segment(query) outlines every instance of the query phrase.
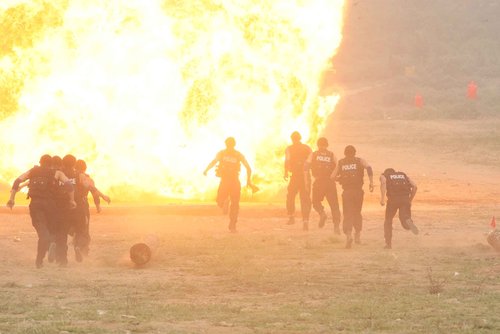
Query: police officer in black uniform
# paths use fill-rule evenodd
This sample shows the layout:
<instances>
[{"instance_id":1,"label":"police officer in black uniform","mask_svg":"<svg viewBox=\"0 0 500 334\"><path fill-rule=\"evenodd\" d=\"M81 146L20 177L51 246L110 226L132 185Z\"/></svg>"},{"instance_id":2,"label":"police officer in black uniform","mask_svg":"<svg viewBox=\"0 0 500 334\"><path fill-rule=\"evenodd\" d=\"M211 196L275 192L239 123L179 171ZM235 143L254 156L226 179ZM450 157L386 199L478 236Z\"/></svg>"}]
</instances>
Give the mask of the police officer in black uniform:
<instances>
[{"instance_id":1,"label":"police officer in black uniform","mask_svg":"<svg viewBox=\"0 0 500 334\"><path fill-rule=\"evenodd\" d=\"M30 215L32 220L32 224L37 232L38 238L37 254L35 263L37 268L43 267L43 260L48 250L54 231L54 212L55 208L52 187L54 180L62 182L69 194L69 200L70 206L74 208L76 204L73 197L73 187L69 179L60 171L51 168L51 155L43 155L40 160L40 165L34 167L28 171L20 175L14 182L11 190L11 194L7 206L12 209L15 204L15 196L21 183L26 180L30 181L28 186L29 188L28 195L31 200L29 205Z\"/></svg>"},{"instance_id":2,"label":"police officer in black uniform","mask_svg":"<svg viewBox=\"0 0 500 334\"><path fill-rule=\"evenodd\" d=\"M312 186L312 207L320 214L319 227L322 228L325 224L327 217L322 202L325 196L329 205L334 225L334 230L336 234L340 234L340 214L339 205L335 180L330 177L335 168L337 163L337 160L333 152L328 150L328 141L325 137L321 137L317 141L318 150L312 153L308 159L307 163L311 170L315 180Z\"/></svg>"},{"instance_id":3,"label":"police officer in black uniform","mask_svg":"<svg viewBox=\"0 0 500 334\"><path fill-rule=\"evenodd\" d=\"M353 227L355 231L354 243L361 244L360 235L362 228L362 217L361 213L363 202L364 193L363 189L364 177L364 170L366 169L370 181L369 188L371 193L373 190L373 171L370 165L363 159L356 157L356 149L351 145L347 145L344 151L345 157L339 161L337 166L332 175L342 185L343 191L342 195L343 217L343 231L346 236L346 248L351 248L353 239L352 236Z\"/></svg>"},{"instance_id":4,"label":"police officer in black uniform","mask_svg":"<svg viewBox=\"0 0 500 334\"><path fill-rule=\"evenodd\" d=\"M291 172L291 175L287 190L286 206L288 217L288 224L294 224L295 206L295 199L298 192L300 196L302 219L303 217L303 230L307 231L308 227L309 217L311 209L311 201L310 197L311 187L310 173L306 163L308 158L312 152L311 148L308 145L301 143L301 136L299 132L296 131L291 134L292 145L287 147L285 152L284 179L287 181Z\"/></svg>"},{"instance_id":5,"label":"police officer in black uniform","mask_svg":"<svg viewBox=\"0 0 500 334\"><path fill-rule=\"evenodd\" d=\"M226 149L218 152L214 160L208 165L204 171L205 177L210 169L217 165L216 174L220 178L220 182L217 194L217 205L223 209L229 199L230 203L229 212L229 229L232 233L236 232L236 226L239 210L239 205L241 190L241 186L239 178L240 164L243 164L246 170L247 182L247 186L252 186L251 181L251 169L245 157L239 151L235 150L236 140L232 137L228 137L225 141Z\"/></svg>"},{"instance_id":6,"label":"police officer in black uniform","mask_svg":"<svg viewBox=\"0 0 500 334\"><path fill-rule=\"evenodd\" d=\"M67 266L67 238L68 228L67 223L64 218L68 214L65 212L75 210L70 207L70 199L63 183L58 180L53 181L52 189L54 198L55 211L54 215L55 223L55 232L54 239L49 248L48 261L51 262L55 259L60 266ZM62 171L63 167L63 161L58 155L52 157L52 169ZM73 184L72 180L69 181Z\"/></svg>"},{"instance_id":7,"label":"police officer in black uniform","mask_svg":"<svg viewBox=\"0 0 500 334\"><path fill-rule=\"evenodd\" d=\"M381 198L380 203L383 207L385 204L385 199L387 194L387 204L385 212L384 230L385 244L386 242L385 249L392 249L392 221L399 209L399 219L404 229L411 230L414 234L418 234L418 229L413 222L411 215L411 203L417 191L417 186L404 172L397 172L392 168L387 168L380 177L380 182Z\"/></svg>"},{"instance_id":8,"label":"police officer in black uniform","mask_svg":"<svg viewBox=\"0 0 500 334\"><path fill-rule=\"evenodd\" d=\"M83 259L81 251L81 244L86 243L77 237L77 231L84 228L82 226L85 220L84 212L81 208L81 194L77 191L80 186L80 180L75 169L76 158L73 154L68 154L63 157L63 168L62 170L67 176L74 187L74 199L76 203L76 208L73 210L63 209L62 213L63 225L67 231L66 235L69 234L73 236L73 243L76 261L80 263ZM67 254L67 246L65 251Z\"/></svg>"}]
</instances>

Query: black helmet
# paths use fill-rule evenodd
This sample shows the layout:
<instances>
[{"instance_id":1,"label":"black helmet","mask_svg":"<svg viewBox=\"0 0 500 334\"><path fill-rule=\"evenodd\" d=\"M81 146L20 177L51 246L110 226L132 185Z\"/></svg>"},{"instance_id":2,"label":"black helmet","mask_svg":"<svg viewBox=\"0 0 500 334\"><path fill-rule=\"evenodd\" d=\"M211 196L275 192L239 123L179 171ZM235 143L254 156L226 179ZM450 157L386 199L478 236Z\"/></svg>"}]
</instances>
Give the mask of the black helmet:
<instances>
[{"instance_id":1,"label":"black helmet","mask_svg":"<svg viewBox=\"0 0 500 334\"><path fill-rule=\"evenodd\" d=\"M323 137L320 137L317 141L317 146L320 147L326 147L324 148L328 147L328 142L327 138Z\"/></svg>"},{"instance_id":2,"label":"black helmet","mask_svg":"<svg viewBox=\"0 0 500 334\"><path fill-rule=\"evenodd\" d=\"M76 161L77 160L74 155L68 154L67 155L63 157L63 166L66 168L74 168Z\"/></svg>"},{"instance_id":3,"label":"black helmet","mask_svg":"<svg viewBox=\"0 0 500 334\"><path fill-rule=\"evenodd\" d=\"M39 163L41 167L51 167L52 159L50 155L46 154L45 154L40 158Z\"/></svg>"},{"instance_id":4,"label":"black helmet","mask_svg":"<svg viewBox=\"0 0 500 334\"><path fill-rule=\"evenodd\" d=\"M233 137L229 137L225 139L225 144L227 148L234 148L236 144L235 138Z\"/></svg>"},{"instance_id":5,"label":"black helmet","mask_svg":"<svg viewBox=\"0 0 500 334\"><path fill-rule=\"evenodd\" d=\"M387 168L383 173L384 176L387 177L390 175L395 173L395 170L392 168Z\"/></svg>"},{"instance_id":6,"label":"black helmet","mask_svg":"<svg viewBox=\"0 0 500 334\"><path fill-rule=\"evenodd\" d=\"M301 136L299 132L298 131L294 131L293 133L292 131L291 137L290 137L293 142L297 142L301 140L302 137Z\"/></svg>"},{"instance_id":7,"label":"black helmet","mask_svg":"<svg viewBox=\"0 0 500 334\"><path fill-rule=\"evenodd\" d=\"M57 169L63 168L62 167L62 158L60 156L56 155L52 157L51 162L52 168Z\"/></svg>"},{"instance_id":8,"label":"black helmet","mask_svg":"<svg viewBox=\"0 0 500 334\"><path fill-rule=\"evenodd\" d=\"M356 154L356 150L354 146L350 145L349 145L345 147L344 154L347 157L354 157Z\"/></svg>"},{"instance_id":9,"label":"black helmet","mask_svg":"<svg viewBox=\"0 0 500 334\"><path fill-rule=\"evenodd\" d=\"M85 172L87 168L86 162L83 160L80 159L76 161L75 166L76 171L81 173L85 173Z\"/></svg>"}]
</instances>

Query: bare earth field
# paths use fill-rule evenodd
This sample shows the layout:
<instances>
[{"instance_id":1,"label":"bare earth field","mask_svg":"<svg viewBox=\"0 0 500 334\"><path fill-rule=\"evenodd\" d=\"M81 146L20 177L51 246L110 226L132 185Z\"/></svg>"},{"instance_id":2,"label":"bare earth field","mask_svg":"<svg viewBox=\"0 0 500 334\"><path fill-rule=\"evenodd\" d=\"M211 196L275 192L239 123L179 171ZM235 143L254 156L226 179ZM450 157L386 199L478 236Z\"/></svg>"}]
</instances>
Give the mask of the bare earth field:
<instances>
[{"instance_id":1,"label":"bare earth field","mask_svg":"<svg viewBox=\"0 0 500 334\"><path fill-rule=\"evenodd\" d=\"M364 227L361 244L346 251L343 236L334 235L331 223L321 230L316 227L317 215L313 212L310 232L302 232L300 224L286 226L282 198L272 203L243 203L236 235L226 232L226 218L210 203L195 205L136 206L112 205L91 219L92 245L90 257L79 263L74 262L72 251L68 268L60 268L48 263L38 271L34 265L36 235L25 206L16 207L12 212L0 209L0 333L498 333L500 329L500 256L487 243L485 238L492 215L499 216L500 172L498 165L500 155L498 121L479 120L466 122L420 121L337 122L326 130L335 153L340 154L345 144L355 144L359 154L371 163L377 176L387 167L404 170L418 183L420 189L414 204L414 219L421 232L417 237L407 232L395 220L392 250L383 250L383 210L378 203L378 192L365 194ZM134 268L128 257L129 246L146 239L154 248L153 260L144 268Z\"/></svg>"}]
</instances>

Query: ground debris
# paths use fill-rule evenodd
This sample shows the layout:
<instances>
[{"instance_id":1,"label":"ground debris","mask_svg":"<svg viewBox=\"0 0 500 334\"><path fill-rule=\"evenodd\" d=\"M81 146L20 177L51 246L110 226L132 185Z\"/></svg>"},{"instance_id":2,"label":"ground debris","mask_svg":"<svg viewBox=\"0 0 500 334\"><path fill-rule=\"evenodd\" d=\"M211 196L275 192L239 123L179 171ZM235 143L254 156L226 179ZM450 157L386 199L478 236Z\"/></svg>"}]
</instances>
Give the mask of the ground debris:
<instances>
[{"instance_id":1,"label":"ground debris","mask_svg":"<svg viewBox=\"0 0 500 334\"><path fill-rule=\"evenodd\" d=\"M133 315L121 315L121 318L130 319L137 319L137 317Z\"/></svg>"},{"instance_id":2,"label":"ground debris","mask_svg":"<svg viewBox=\"0 0 500 334\"><path fill-rule=\"evenodd\" d=\"M223 327L234 327L234 324L233 323L229 323L224 321L220 321L222 322L218 322L217 325Z\"/></svg>"}]
</instances>

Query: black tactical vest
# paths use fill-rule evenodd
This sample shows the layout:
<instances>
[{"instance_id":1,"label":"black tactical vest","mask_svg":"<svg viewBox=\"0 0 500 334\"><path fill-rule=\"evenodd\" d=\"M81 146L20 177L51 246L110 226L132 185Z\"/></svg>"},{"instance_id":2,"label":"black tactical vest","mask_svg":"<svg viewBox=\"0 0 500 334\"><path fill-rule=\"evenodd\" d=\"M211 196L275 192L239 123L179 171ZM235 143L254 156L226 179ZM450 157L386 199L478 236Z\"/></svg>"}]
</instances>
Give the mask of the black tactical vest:
<instances>
[{"instance_id":1,"label":"black tactical vest","mask_svg":"<svg viewBox=\"0 0 500 334\"><path fill-rule=\"evenodd\" d=\"M364 171L364 167L362 164L360 159L355 157L356 158L346 158L339 160L338 164L339 166L339 181L343 188L353 188L362 187L363 183Z\"/></svg>"},{"instance_id":2,"label":"black tactical vest","mask_svg":"<svg viewBox=\"0 0 500 334\"><path fill-rule=\"evenodd\" d=\"M74 190L74 198L75 202L77 202L79 198L80 200L82 195L78 192L78 176L77 172L73 169L63 168L62 171L66 176L69 180L69 181L72 185Z\"/></svg>"},{"instance_id":3,"label":"black tactical vest","mask_svg":"<svg viewBox=\"0 0 500 334\"><path fill-rule=\"evenodd\" d=\"M55 173L55 170L44 167L36 166L31 169L29 173L28 196L35 199L46 199L54 197L51 191Z\"/></svg>"},{"instance_id":4,"label":"black tactical vest","mask_svg":"<svg viewBox=\"0 0 500 334\"><path fill-rule=\"evenodd\" d=\"M79 178L77 178L77 180L75 190L75 201L79 204L84 203L82 204L87 204L88 202L88 195L90 188L79 182ZM87 177L89 177L89 175L87 174L83 174Z\"/></svg>"},{"instance_id":5,"label":"black tactical vest","mask_svg":"<svg viewBox=\"0 0 500 334\"><path fill-rule=\"evenodd\" d=\"M387 194L388 197L408 197L411 192L411 185L405 173L399 172L384 174L386 178L386 182Z\"/></svg>"},{"instance_id":6,"label":"black tactical vest","mask_svg":"<svg viewBox=\"0 0 500 334\"><path fill-rule=\"evenodd\" d=\"M336 166L334 160L334 156L333 152L327 150L325 151L317 151L312 154L311 168L312 174L316 179L326 179L330 177L332 173Z\"/></svg>"},{"instance_id":7,"label":"black tactical vest","mask_svg":"<svg viewBox=\"0 0 500 334\"><path fill-rule=\"evenodd\" d=\"M238 177L240 170L240 159L241 155L238 151L232 150L221 150L221 156L217 168L216 172L217 176L225 178L228 177Z\"/></svg>"},{"instance_id":8,"label":"black tactical vest","mask_svg":"<svg viewBox=\"0 0 500 334\"><path fill-rule=\"evenodd\" d=\"M294 144L288 147L289 153L289 169L292 174L299 174L304 173L304 166L306 161L311 153L311 149L307 145L302 143Z\"/></svg>"},{"instance_id":9,"label":"black tactical vest","mask_svg":"<svg viewBox=\"0 0 500 334\"><path fill-rule=\"evenodd\" d=\"M64 184L60 181L54 178L52 182L51 189L54 199L58 202L63 202L69 200L68 193L65 191Z\"/></svg>"}]
</instances>

